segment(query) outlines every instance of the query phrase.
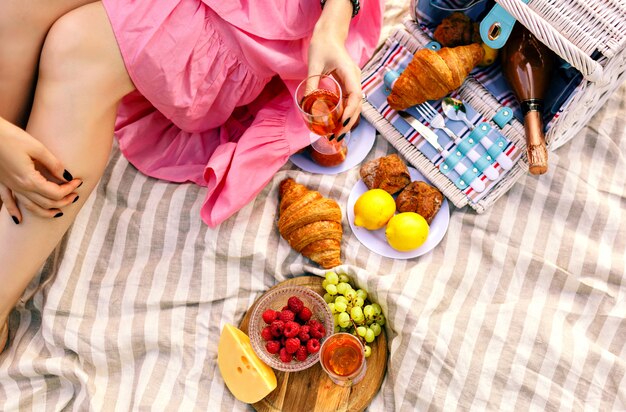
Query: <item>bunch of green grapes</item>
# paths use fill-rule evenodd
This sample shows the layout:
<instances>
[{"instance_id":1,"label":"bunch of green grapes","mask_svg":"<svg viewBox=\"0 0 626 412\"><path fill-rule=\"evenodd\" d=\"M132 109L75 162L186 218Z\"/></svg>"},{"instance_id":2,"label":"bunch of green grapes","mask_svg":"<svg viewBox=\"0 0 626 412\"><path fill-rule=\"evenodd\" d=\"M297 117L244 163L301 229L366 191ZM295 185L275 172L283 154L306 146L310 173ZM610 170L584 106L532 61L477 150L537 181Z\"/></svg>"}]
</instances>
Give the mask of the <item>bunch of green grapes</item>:
<instances>
[{"instance_id":1,"label":"bunch of green grapes","mask_svg":"<svg viewBox=\"0 0 626 412\"><path fill-rule=\"evenodd\" d=\"M361 338L365 346L365 357L371 356L371 348L368 344L373 342L382 331L385 321L380 305L376 303L366 303L368 295L364 289L354 289L354 285L349 277L345 274L338 274L334 271L330 271L325 274L325 278L322 285L326 292L323 299L328 303L334 318L334 332L346 332L351 333Z\"/></svg>"}]
</instances>

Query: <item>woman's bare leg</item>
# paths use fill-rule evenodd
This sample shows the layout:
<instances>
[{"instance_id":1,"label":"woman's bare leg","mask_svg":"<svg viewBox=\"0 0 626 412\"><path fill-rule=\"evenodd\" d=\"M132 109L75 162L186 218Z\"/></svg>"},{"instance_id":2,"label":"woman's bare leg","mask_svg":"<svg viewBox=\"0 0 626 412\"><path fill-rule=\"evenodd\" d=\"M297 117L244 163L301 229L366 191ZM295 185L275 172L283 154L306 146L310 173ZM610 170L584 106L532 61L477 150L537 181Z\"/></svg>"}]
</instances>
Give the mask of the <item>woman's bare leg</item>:
<instances>
[{"instance_id":1,"label":"woman's bare leg","mask_svg":"<svg viewBox=\"0 0 626 412\"><path fill-rule=\"evenodd\" d=\"M116 110L122 97L134 89L125 68L107 16L101 3L97 2L78 8L59 19L52 27L46 39L41 56L39 76L32 110L26 130L37 138L71 170L75 177L82 179L84 183L78 191L80 198L76 203L65 208L62 217L55 219L42 218L23 210L23 222L16 226L6 212L0 212L0 302L0 325L2 325L26 287L72 223L81 206L100 179L110 154Z\"/></svg>"},{"instance_id":2,"label":"woman's bare leg","mask_svg":"<svg viewBox=\"0 0 626 412\"><path fill-rule=\"evenodd\" d=\"M95 0L1 0L0 5L0 117L5 119L21 127L25 126L26 119L30 106L37 67L41 50L46 34L55 21L68 12Z\"/></svg>"}]
</instances>

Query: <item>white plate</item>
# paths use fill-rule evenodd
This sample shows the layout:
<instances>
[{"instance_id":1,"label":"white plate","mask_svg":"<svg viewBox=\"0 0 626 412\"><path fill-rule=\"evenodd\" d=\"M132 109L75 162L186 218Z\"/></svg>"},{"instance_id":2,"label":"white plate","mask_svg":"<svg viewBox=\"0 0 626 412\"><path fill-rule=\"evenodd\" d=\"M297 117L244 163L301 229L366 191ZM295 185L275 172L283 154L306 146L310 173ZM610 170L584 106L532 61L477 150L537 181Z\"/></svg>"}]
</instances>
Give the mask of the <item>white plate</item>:
<instances>
[{"instance_id":1,"label":"white plate","mask_svg":"<svg viewBox=\"0 0 626 412\"><path fill-rule=\"evenodd\" d=\"M385 233L385 227L375 231L371 231L354 224L354 204L359 197L368 190L364 182L360 179L353 188L349 196L347 206L347 213L350 226L357 239L370 250L380 255L391 258L400 259L408 259L420 256L432 250L443 238L447 230L449 223L449 206L446 198L444 198L441 208L431 223L427 240L420 247L410 251L405 252L401 252L394 249L387 243ZM416 169L409 167L409 171L412 181L420 180L429 183Z\"/></svg>"},{"instance_id":2,"label":"white plate","mask_svg":"<svg viewBox=\"0 0 626 412\"><path fill-rule=\"evenodd\" d=\"M352 130L346 158L341 164L333 167L324 167L316 164L306 152L295 154L290 157L291 162L301 169L312 173L323 174L337 174L348 170L361 163L374 145L376 135L376 131L374 127L362 117L361 118L358 127Z\"/></svg>"}]
</instances>

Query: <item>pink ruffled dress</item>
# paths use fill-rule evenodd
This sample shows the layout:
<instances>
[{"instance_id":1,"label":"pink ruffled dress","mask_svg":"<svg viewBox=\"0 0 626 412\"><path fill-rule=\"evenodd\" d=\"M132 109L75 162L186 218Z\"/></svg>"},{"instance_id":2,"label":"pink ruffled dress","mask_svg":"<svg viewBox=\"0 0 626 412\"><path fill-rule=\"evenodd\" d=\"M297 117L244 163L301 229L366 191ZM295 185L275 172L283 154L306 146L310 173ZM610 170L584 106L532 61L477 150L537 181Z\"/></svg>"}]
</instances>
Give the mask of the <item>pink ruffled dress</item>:
<instances>
[{"instance_id":1,"label":"pink ruffled dress","mask_svg":"<svg viewBox=\"0 0 626 412\"><path fill-rule=\"evenodd\" d=\"M150 176L174 182L190 181L207 187L208 191L200 216L210 226L218 225L254 198L292 154L309 144L308 132L292 98L296 85L307 75L307 51L312 30L321 12L319 0L161 0L155 1L103 0L104 5L110 20L128 72L137 89L123 99L116 124L116 133L121 150L129 161L142 172ZM361 67L371 55L377 43L382 23L383 1L365 0L358 16L352 20L346 49Z\"/></svg>"}]
</instances>

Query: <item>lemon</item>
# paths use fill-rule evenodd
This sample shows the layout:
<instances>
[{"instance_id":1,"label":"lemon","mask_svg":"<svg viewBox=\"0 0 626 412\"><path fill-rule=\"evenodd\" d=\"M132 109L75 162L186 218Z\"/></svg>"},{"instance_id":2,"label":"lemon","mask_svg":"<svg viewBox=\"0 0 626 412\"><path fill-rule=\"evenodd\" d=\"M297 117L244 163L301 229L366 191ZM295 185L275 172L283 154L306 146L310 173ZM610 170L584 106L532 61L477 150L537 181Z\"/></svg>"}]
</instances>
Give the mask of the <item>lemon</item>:
<instances>
[{"instance_id":1,"label":"lemon","mask_svg":"<svg viewBox=\"0 0 626 412\"><path fill-rule=\"evenodd\" d=\"M354 205L355 225L371 230L376 230L382 228L394 214L396 209L396 205L392 196L384 190L380 189L371 189L362 194L357 200Z\"/></svg>"},{"instance_id":2,"label":"lemon","mask_svg":"<svg viewBox=\"0 0 626 412\"><path fill-rule=\"evenodd\" d=\"M389 221L385 232L387 240L391 247L399 251L404 252L415 249L422 245L427 239L429 232L429 226L425 219L419 214L412 212L404 212L393 216Z\"/></svg>"},{"instance_id":3,"label":"lemon","mask_svg":"<svg viewBox=\"0 0 626 412\"><path fill-rule=\"evenodd\" d=\"M484 55L480 62L477 64L481 67L489 66L490 65L496 61L498 54L498 50L492 48L488 46L484 43L481 43L481 45L484 50Z\"/></svg>"}]
</instances>

